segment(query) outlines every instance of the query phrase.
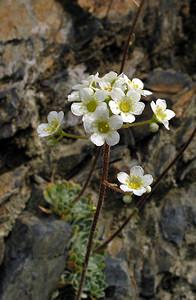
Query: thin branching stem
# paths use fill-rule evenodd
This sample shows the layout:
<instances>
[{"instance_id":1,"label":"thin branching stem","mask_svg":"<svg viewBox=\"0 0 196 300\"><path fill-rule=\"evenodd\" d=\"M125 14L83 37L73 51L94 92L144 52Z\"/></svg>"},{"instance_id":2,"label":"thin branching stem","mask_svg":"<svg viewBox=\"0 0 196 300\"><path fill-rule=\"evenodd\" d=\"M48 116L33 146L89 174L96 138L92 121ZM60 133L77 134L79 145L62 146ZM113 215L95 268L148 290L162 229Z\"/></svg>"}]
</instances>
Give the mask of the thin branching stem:
<instances>
[{"instance_id":1,"label":"thin branching stem","mask_svg":"<svg viewBox=\"0 0 196 300\"><path fill-rule=\"evenodd\" d=\"M101 180L100 184L99 197L95 213L91 227L88 240L87 248L83 265L83 267L80 281L79 286L75 300L80 300L84 283L89 260L92 249L93 243L93 239L95 234L96 228L105 197L106 189L106 187L104 183L107 179L108 177L109 164L110 156L110 146L106 144L104 144L103 149L103 168Z\"/></svg>"},{"instance_id":2,"label":"thin branching stem","mask_svg":"<svg viewBox=\"0 0 196 300\"><path fill-rule=\"evenodd\" d=\"M113 4L114 0L110 0L108 5L107 8L106 13L104 19L107 20L111 9Z\"/></svg>"},{"instance_id":3,"label":"thin branching stem","mask_svg":"<svg viewBox=\"0 0 196 300\"><path fill-rule=\"evenodd\" d=\"M173 166L176 162L182 155L192 141L195 135L196 131L196 129L195 128L187 141L183 146L179 152L176 156L160 175L152 186L152 192L149 194L145 195L139 199L137 203L135 208L127 218L117 230L105 241L98 247L95 250L95 252L98 252L104 249L113 239L117 237L130 221L135 214L136 212L140 211L144 208L146 203L148 202L152 195L155 191L160 182L167 173Z\"/></svg>"},{"instance_id":4,"label":"thin branching stem","mask_svg":"<svg viewBox=\"0 0 196 300\"><path fill-rule=\"evenodd\" d=\"M61 134L63 137L75 139L81 139L85 140L89 138L86 136L76 135L64 132L63 130L61 133Z\"/></svg>"},{"instance_id":5,"label":"thin branching stem","mask_svg":"<svg viewBox=\"0 0 196 300\"><path fill-rule=\"evenodd\" d=\"M89 184L94 170L100 153L101 148L99 147L97 147L96 152L92 161L90 169L88 175L84 184L83 187L79 193L73 201L73 203L74 203L78 202L81 197L84 193L86 189Z\"/></svg>"},{"instance_id":6,"label":"thin branching stem","mask_svg":"<svg viewBox=\"0 0 196 300\"><path fill-rule=\"evenodd\" d=\"M126 42L123 54L120 70L120 74L121 73L123 72L126 60L129 47L130 42L133 36L137 23L139 19L139 17L141 13L142 8L145 2L145 0L142 0L139 7L135 17L132 25L129 32L127 41Z\"/></svg>"},{"instance_id":7,"label":"thin branching stem","mask_svg":"<svg viewBox=\"0 0 196 300\"><path fill-rule=\"evenodd\" d=\"M104 182L104 183L106 187L110 189L119 193L126 194L128 193L126 193L119 188L118 187L116 184L113 184L107 181Z\"/></svg>"},{"instance_id":8,"label":"thin branching stem","mask_svg":"<svg viewBox=\"0 0 196 300\"><path fill-rule=\"evenodd\" d=\"M139 126L147 125L152 123L153 121L153 119L149 119L151 120L140 121L142 122L129 123L131 124L128 123L123 125L122 128L127 128Z\"/></svg>"},{"instance_id":9,"label":"thin branching stem","mask_svg":"<svg viewBox=\"0 0 196 300\"><path fill-rule=\"evenodd\" d=\"M95 214L93 219L89 236L88 241L87 248L83 265L82 273L81 276L78 290L76 295L75 300L80 300L82 292L88 265L89 260L92 249L94 236L99 217L105 197L106 190L107 188L104 182L107 181L108 177L109 164L110 152L110 146L106 144L105 143L103 149L104 147L103 162L103 171L101 180L100 184L100 188L99 197L97 205ZM127 53L129 45L129 43L134 31L141 12L142 7L145 1L146 0L142 0L142 1L138 9L137 13L130 31L128 37L127 41L124 48L123 57L120 68L120 72L121 74L123 70L125 65Z\"/></svg>"}]
</instances>

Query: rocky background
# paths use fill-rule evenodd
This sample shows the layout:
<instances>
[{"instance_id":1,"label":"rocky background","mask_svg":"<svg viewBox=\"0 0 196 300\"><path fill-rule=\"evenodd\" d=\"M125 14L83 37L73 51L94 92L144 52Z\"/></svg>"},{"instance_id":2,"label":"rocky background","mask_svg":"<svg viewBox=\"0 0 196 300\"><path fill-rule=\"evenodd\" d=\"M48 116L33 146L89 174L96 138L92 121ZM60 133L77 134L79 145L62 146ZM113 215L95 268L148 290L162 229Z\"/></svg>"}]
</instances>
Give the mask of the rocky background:
<instances>
[{"instance_id":1,"label":"rocky background","mask_svg":"<svg viewBox=\"0 0 196 300\"><path fill-rule=\"evenodd\" d=\"M42 193L45 183L63 178L70 179L82 183L87 174L91 158L95 149L89 142L67 140L57 147L51 149L37 137L36 128L40 121L44 121L50 110L64 110L66 114L66 129L74 133L82 133L79 121L70 114L69 105L66 100L72 86L89 74L99 71L100 75L112 69L118 72L124 43L132 20L136 12L138 0L115 0L108 11L110 1L98 0L0 0L0 206L0 300L48 300L56 288L58 279L64 268L66 248L72 229L62 221L45 217L39 212L38 205L43 199ZM196 296L196 205L194 200L196 165L194 149L195 143L192 143L182 157L161 183L157 191L137 222L133 221L109 246L106 271L108 286L106 293L106 300L154 299L169 300L194 300ZM141 78L148 89L153 90L153 96L146 99L146 103L159 97L165 98L176 113L169 133L163 127L157 134L151 134L147 128L122 131L120 144L112 148L110 180L120 168L127 170L132 163L140 163L156 178L179 150L194 128L195 75L194 71L195 45L195 27L193 23L196 5L194 0L147 0L137 28L134 43L130 45L129 54L125 69L127 75ZM106 238L130 212L130 206L123 204L121 197L109 191L103 211L102 231ZM98 190L99 163L92 182L93 190ZM150 114L147 108L144 118Z\"/></svg>"}]
</instances>

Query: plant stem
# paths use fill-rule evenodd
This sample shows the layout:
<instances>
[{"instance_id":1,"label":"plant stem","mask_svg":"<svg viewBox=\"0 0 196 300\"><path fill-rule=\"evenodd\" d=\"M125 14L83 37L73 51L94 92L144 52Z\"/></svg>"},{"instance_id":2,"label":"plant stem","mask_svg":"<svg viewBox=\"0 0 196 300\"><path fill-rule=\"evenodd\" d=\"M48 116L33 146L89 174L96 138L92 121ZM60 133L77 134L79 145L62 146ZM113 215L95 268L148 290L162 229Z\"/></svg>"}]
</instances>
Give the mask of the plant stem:
<instances>
[{"instance_id":1,"label":"plant stem","mask_svg":"<svg viewBox=\"0 0 196 300\"><path fill-rule=\"evenodd\" d=\"M135 213L142 210L144 207L146 203L151 197L152 195L155 191L157 187L160 182L170 169L182 155L189 145L195 136L196 130L195 128L187 141L176 156L160 175L152 186L152 191L151 193L140 198L141 199L137 202L136 207L122 224L109 238L98 247L95 250L95 252L98 252L106 247L114 238L118 236L118 235L125 227L129 222Z\"/></svg>"},{"instance_id":2,"label":"plant stem","mask_svg":"<svg viewBox=\"0 0 196 300\"><path fill-rule=\"evenodd\" d=\"M80 281L79 286L75 300L80 300L84 283L89 260L92 249L94 235L95 233L97 224L104 200L106 191L106 187L104 183L107 180L108 176L109 165L110 153L110 146L106 144L104 144L103 151L103 168L102 175L100 183L99 197L94 217L92 223L88 240L87 248L83 265L83 267Z\"/></svg>"},{"instance_id":3,"label":"plant stem","mask_svg":"<svg viewBox=\"0 0 196 300\"><path fill-rule=\"evenodd\" d=\"M93 171L94 171L100 152L100 149L102 148L98 147L97 146L96 152L93 159L90 169L89 173L87 177L86 182L85 182L83 187L77 196L73 201L73 203L76 203L84 193L91 179Z\"/></svg>"},{"instance_id":4,"label":"plant stem","mask_svg":"<svg viewBox=\"0 0 196 300\"><path fill-rule=\"evenodd\" d=\"M137 122L129 124L125 124L121 127L126 128L133 127L147 125L147 124L151 124L153 121L153 119L148 120L139 122Z\"/></svg>"},{"instance_id":5,"label":"plant stem","mask_svg":"<svg viewBox=\"0 0 196 300\"><path fill-rule=\"evenodd\" d=\"M99 199L97 205L96 211L93 219L89 236L83 267L80 281L79 286L75 300L80 300L84 283L89 260L92 249L93 242L93 238L95 233L97 224L104 200L107 187L105 186L104 182L107 181L108 177L109 164L110 150L110 146L106 144L104 144L103 163L103 169L102 176L100 184ZM137 13L130 31L128 37L124 50L123 57L120 68L120 73L122 73L124 68L125 63L130 40L135 29L135 27L139 18L140 13L145 0L142 0L142 1L138 9Z\"/></svg>"},{"instance_id":6,"label":"plant stem","mask_svg":"<svg viewBox=\"0 0 196 300\"><path fill-rule=\"evenodd\" d=\"M64 137L75 139L84 139L84 140L89 138L86 136L75 135L73 134L67 133L63 131L61 131L61 135Z\"/></svg>"},{"instance_id":7,"label":"plant stem","mask_svg":"<svg viewBox=\"0 0 196 300\"><path fill-rule=\"evenodd\" d=\"M115 191L119 193L126 194L126 193L119 188L118 187L118 186L111 183L107 181L105 181L104 184L106 186L110 189Z\"/></svg>"},{"instance_id":8,"label":"plant stem","mask_svg":"<svg viewBox=\"0 0 196 300\"><path fill-rule=\"evenodd\" d=\"M136 25L138 20L143 6L145 2L145 0L142 0L139 7L136 15L132 25L129 32L127 41L126 42L123 54L123 56L120 69L120 73L124 72L123 71L127 56L129 45L132 37L135 30Z\"/></svg>"},{"instance_id":9,"label":"plant stem","mask_svg":"<svg viewBox=\"0 0 196 300\"><path fill-rule=\"evenodd\" d=\"M112 6L114 0L110 0L109 5L108 5L104 19L107 20Z\"/></svg>"}]
</instances>

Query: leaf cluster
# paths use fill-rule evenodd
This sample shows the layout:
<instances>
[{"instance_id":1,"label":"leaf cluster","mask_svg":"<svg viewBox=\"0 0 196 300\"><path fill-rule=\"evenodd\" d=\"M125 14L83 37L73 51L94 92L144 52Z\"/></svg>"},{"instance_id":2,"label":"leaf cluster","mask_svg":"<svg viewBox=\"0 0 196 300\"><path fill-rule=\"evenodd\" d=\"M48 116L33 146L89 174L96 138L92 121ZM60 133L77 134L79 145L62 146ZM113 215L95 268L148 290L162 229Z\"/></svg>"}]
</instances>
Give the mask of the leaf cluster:
<instances>
[{"instance_id":1,"label":"leaf cluster","mask_svg":"<svg viewBox=\"0 0 196 300\"><path fill-rule=\"evenodd\" d=\"M44 192L44 196L52 211L62 219L64 219L72 225L72 237L70 241L67 263L66 269L61 278L61 283L64 285L72 285L76 291L78 288L87 244L89 232L95 209L94 205L90 197L81 197L81 199L75 203L73 201L78 194L81 188L79 185L72 182L64 181L62 182L49 184ZM104 253L96 253L91 255L88 267L83 293L83 298L88 297L92 299L99 299L104 297L104 292L106 285L104 272L105 264ZM95 247L99 242L95 240Z\"/></svg>"}]
</instances>

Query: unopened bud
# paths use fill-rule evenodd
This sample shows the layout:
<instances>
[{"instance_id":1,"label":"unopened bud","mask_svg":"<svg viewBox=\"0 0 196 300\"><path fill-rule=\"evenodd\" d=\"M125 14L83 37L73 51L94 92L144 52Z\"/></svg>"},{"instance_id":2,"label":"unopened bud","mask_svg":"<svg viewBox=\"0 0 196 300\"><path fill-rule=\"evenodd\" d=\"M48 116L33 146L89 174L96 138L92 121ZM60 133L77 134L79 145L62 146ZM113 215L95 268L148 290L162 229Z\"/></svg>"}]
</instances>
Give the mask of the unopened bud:
<instances>
[{"instance_id":1,"label":"unopened bud","mask_svg":"<svg viewBox=\"0 0 196 300\"><path fill-rule=\"evenodd\" d=\"M132 194L130 193L131 194L124 195L123 198L123 202L127 204L131 203L132 201Z\"/></svg>"},{"instance_id":2,"label":"unopened bud","mask_svg":"<svg viewBox=\"0 0 196 300\"><path fill-rule=\"evenodd\" d=\"M154 123L151 123L149 127L150 127L150 131L154 133L158 131L159 129L159 125L158 124L153 122Z\"/></svg>"},{"instance_id":3,"label":"unopened bud","mask_svg":"<svg viewBox=\"0 0 196 300\"><path fill-rule=\"evenodd\" d=\"M146 192L149 193L150 193L152 189L150 188L152 187L148 186L146 188Z\"/></svg>"}]
</instances>

